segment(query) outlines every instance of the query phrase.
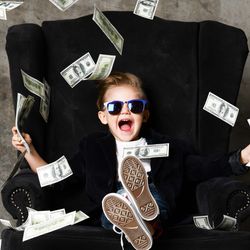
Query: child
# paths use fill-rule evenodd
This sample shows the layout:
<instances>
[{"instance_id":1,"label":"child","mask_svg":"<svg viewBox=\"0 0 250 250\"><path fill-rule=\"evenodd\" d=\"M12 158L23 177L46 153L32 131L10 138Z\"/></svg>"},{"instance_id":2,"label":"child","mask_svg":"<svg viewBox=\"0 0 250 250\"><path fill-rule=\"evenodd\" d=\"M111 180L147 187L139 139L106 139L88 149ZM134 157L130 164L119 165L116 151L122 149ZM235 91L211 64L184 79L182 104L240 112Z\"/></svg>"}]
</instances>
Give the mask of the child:
<instances>
[{"instance_id":1,"label":"child","mask_svg":"<svg viewBox=\"0 0 250 250\"><path fill-rule=\"evenodd\" d=\"M152 235L155 233L158 223L153 223L169 219L176 206L176 200L179 195L184 178L195 175L196 181L202 181L213 177L244 173L248 170L245 166L250 160L250 145L244 149L228 155L223 155L219 158L214 156L203 158L195 153L182 142L165 135L159 134L142 126L149 119L148 101L142 88L140 79L131 73L115 73L99 83L99 96L97 102L98 110L98 116L102 124L109 126L109 134L97 133L87 136L81 140L78 152L69 162L74 174L70 178L74 178L83 185L86 196L84 211L91 216L99 217L103 226L107 229L111 227L110 221L124 232L126 237L131 243L135 249L149 249L152 245ZM170 143L169 157L141 160L134 157L123 158L123 148L157 143ZM36 151L28 134L24 133L23 135L31 150L30 154L26 153L25 157L34 173L38 167L47 164ZM17 150L24 152L25 148L22 144L15 127L12 128L13 133L12 144ZM132 187L138 183L131 178L135 172L139 174L139 180L142 184L135 189ZM148 214L143 213L140 206L145 202L153 209L145 209L144 211L152 211ZM67 181L62 181L61 185L67 186ZM102 205L104 214L100 210ZM120 222L126 220L126 224Z\"/></svg>"}]
</instances>

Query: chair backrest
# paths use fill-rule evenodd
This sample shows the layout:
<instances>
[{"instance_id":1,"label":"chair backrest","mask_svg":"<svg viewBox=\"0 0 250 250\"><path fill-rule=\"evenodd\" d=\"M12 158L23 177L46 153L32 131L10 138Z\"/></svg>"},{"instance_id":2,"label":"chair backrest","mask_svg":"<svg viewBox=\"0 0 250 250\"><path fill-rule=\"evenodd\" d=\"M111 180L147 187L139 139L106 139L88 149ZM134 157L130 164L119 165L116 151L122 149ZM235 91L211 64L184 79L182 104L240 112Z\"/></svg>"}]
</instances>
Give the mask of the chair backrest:
<instances>
[{"instance_id":1,"label":"chair backrest","mask_svg":"<svg viewBox=\"0 0 250 250\"><path fill-rule=\"evenodd\" d=\"M97 93L95 81L80 82L73 90L65 81L60 74L62 70L88 51L96 62L99 54L106 54L117 55L113 70L133 73L142 78L151 106L151 116L150 125L159 132L189 141L199 151L203 153L218 152L227 152L231 127L202 109L209 91L235 105L237 97L243 70L248 51L246 38L244 32L237 28L213 21L195 22L181 22L164 20L156 17L153 21L138 17L129 12L104 12L124 38L124 48L121 56L97 25L92 21L92 15L70 20L44 21L41 27L35 24L22 24L11 27L8 32L6 46L10 67L10 72L14 102L16 104L16 93L20 92L25 95L31 94L23 85L20 69L41 81L44 76L51 87L51 105L49 123L45 123L39 113L40 100L36 96L36 103L29 118L26 129L31 133L34 143L42 155L49 161L55 160L64 154L68 157L75 151L82 136L95 131L104 129L97 118L97 110L95 105Z\"/></svg>"}]
</instances>

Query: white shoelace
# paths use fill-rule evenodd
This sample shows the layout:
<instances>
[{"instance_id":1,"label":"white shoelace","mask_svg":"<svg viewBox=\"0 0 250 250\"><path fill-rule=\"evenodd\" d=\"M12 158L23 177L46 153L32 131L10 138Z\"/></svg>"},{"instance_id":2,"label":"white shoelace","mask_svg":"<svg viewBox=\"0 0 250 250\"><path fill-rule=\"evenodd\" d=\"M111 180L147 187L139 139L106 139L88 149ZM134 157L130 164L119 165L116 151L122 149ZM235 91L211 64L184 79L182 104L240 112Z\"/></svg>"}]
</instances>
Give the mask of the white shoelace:
<instances>
[{"instance_id":1,"label":"white shoelace","mask_svg":"<svg viewBox=\"0 0 250 250\"><path fill-rule=\"evenodd\" d=\"M113 231L118 234L120 234L120 243L122 250L124 250L123 235L124 234L123 231L117 231L116 227L117 226L113 225Z\"/></svg>"}]
</instances>

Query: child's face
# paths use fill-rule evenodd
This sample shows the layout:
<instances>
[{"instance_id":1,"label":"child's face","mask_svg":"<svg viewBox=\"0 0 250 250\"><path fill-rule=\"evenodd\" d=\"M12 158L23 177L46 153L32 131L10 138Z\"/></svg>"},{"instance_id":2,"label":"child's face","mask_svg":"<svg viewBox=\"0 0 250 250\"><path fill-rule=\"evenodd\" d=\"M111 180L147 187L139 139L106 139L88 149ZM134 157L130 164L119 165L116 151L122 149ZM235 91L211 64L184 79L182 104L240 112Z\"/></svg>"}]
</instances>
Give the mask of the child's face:
<instances>
[{"instance_id":1,"label":"child's face","mask_svg":"<svg viewBox=\"0 0 250 250\"><path fill-rule=\"evenodd\" d=\"M127 103L124 103L120 113L116 115L112 115L108 112L106 108L102 111L98 111L98 116L100 120L103 124L108 124L110 131L116 140L123 141L130 141L138 139L138 136L143 122L147 120L149 115L148 110L144 110L142 113L136 114L131 112L128 107ZM132 86L128 85L123 85L119 86L114 86L108 89L104 97L104 102L119 101L123 101L123 102L135 99L141 99L142 95L138 89Z\"/></svg>"}]
</instances>

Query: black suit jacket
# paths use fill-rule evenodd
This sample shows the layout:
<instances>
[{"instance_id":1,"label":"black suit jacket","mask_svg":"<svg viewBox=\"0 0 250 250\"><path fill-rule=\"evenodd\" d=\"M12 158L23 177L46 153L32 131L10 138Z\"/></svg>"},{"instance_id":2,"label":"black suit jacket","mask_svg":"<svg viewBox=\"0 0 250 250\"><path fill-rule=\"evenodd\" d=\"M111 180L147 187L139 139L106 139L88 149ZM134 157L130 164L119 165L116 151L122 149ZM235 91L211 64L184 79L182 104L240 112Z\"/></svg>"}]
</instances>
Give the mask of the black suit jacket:
<instances>
[{"instance_id":1,"label":"black suit jacket","mask_svg":"<svg viewBox=\"0 0 250 250\"><path fill-rule=\"evenodd\" d=\"M168 136L159 134L153 131L149 130L141 135L146 138L148 144L161 143L170 143L169 157L151 159L151 178L163 199L165 199L169 207L169 215L175 210L176 204L186 184L190 185L218 176L227 176L232 174L232 168L228 161L229 154L224 155L202 156L196 154L192 148L180 140L176 140ZM70 188L72 181L80 183L84 191L84 206L82 210L91 216L99 216L101 212L101 202L104 196L111 192L116 192L117 170L116 145L114 137L109 133L95 133L83 138L80 143L79 150L69 162L74 175L63 181L58 184L63 188Z\"/></svg>"}]
</instances>

